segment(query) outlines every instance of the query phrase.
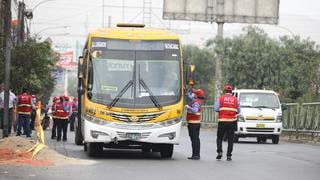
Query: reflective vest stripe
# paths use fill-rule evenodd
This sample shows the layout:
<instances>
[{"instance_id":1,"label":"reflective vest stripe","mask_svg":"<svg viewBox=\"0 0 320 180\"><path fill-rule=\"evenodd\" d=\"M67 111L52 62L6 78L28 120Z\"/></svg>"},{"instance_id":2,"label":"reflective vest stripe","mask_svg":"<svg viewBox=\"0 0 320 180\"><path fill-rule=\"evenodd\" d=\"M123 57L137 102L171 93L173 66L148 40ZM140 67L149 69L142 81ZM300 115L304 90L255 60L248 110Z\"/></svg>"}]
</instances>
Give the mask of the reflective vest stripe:
<instances>
[{"instance_id":1,"label":"reflective vest stripe","mask_svg":"<svg viewBox=\"0 0 320 180\"><path fill-rule=\"evenodd\" d=\"M201 123L201 120L187 120L188 123Z\"/></svg>"},{"instance_id":2,"label":"reflective vest stripe","mask_svg":"<svg viewBox=\"0 0 320 180\"><path fill-rule=\"evenodd\" d=\"M191 114L200 116L202 114L200 112L194 113L193 112L188 110L188 112L186 112Z\"/></svg>"},{"instance_id":3,"label":"reflective vest stripe","mask_svg":"<svg viewBox=\"0 0 320 180\"><path fill-rule=\"evenodd\" d=\"M19 104L18 107L31 107L31 105L29 104Z\"/></svg>"},{"instance_id":4,"label":"reflective vest stripe","mask_svg":"<svg viewBox=\"0 0 320 180\"><path fill-rule=\"evenodd\" d=\"M219 118L218 121L221 122L230 122L235 121L238 119L234 118Z\"/></svg>"},{"instance_id":5,"label":"reflective vest stripe","mask_svg":"<svg viewBox=\"0 0 320 180\"><path fill-rule=\"evenodd\" d=\"M24 112L21 111L17 113L19 114L23 114L30 115L32 113L28 112Z\"/></svg>"},{"instance_id":6,"label":"reflective vest stripe","mask_svg":"<svg viewBox=\"0 0 320 180\"><path fill-rule=\"evenodd\" d=\"M235 108L223 107L222 108L221 106L220 111L224 110L228 111L232 111L236 112L239 111Z\"/></svg>"}]
</instances>

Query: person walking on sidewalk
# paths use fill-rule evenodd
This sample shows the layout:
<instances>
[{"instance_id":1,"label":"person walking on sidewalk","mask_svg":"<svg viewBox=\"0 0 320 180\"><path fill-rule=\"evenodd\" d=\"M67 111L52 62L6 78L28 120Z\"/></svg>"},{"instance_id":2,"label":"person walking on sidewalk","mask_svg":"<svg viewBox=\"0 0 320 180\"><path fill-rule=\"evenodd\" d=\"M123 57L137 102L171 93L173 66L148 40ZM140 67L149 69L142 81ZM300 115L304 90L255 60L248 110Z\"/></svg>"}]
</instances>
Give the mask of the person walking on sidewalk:
<instances>
[{"instance_id":1,"label":"person walking on sidewalk","mask_svg":"<svg viewBox=\"0 0 320 180\"><path fill-rule=\"evenodd\" d=\"M18 115L18 123L17 136L20 136L21 134L21 129L23 125L24 134L25 133L27 137L31 137L30 126L30 119L32 102L32 96L27 93L27 89L23 87L22 94L18 95L18 104L17 102L18 109L17 107Z\"/></svg>"},{"instance_id":2,"label":"person walking on sidewalk","mask_svg":"<svg viewBox=\"0 0 320 180\"><path fill-rule=\"evenodd\" d=\"M192 89L192 94L188 93L186 93L187 98L189 103L186 105L187 111L187 116L188 130L192 145L192 156L187 159L198 160L200 159L200 140L199 136L201 123L201 118L202 104L201 99L205 98L204 97L204 91L200 89Z\"/></svg>"},{"instance_id":3,"label":"person walking on sidewalk","mask_svg":"<svg viewBox=\"0 0 320 180\"><path fill-rule=\"evenodd\" d=\"M232 157L233 146L234 134L237 129L237 115L240 111L238 99L232 95L232 90L233 90L232 86L228 85L224 85L224 94L216 100L215 105L215 111L218 112L218 120L217 141L217 151L218 155L217 155L216 159L221 159L222 157L222 143L224 135L226 134L228 141L227 157L227 161L231 161L232 160L231 155Z\"/></svg>"}]
</instances>

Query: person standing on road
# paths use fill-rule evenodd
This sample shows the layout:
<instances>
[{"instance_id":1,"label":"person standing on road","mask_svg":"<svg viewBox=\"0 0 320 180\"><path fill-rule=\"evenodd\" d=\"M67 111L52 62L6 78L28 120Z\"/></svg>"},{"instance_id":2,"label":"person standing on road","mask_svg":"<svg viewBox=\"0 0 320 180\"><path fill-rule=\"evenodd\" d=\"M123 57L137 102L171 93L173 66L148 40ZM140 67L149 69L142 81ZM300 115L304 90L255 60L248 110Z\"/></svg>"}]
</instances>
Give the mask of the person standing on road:
<instances>
[{"instance_id":1,"label":"person standing on road","mask_svg":"<svg viewBox=\"0 0 320 180\"><path fill-rule=\"evenodd\" d=\"M31 117L30 126L30 130L32 133L32 129L33 131L35 126L36 110L36 105L35 107L36 103L36 96L34 95L32 95L32 104L31 108L32 107L31 115L30 119Z\"/></svg>"},{"instance_id":2,"label":"person standing on road","mask_svg":"<svg viewBox=\"0 0 320 180\"><path fill-rule=\"evenodd\" d=\"M57 134L57 122L58 114L56 110L55 109L56 105L59 101L59 98L58 97L54 97L53 99L53 103L51 109L52 114L52 118L53 122L52 129L51 139L55 139Z\"/></svg>"},{"instance_id":3,"label":"person standing on road","mask_svg":"<svg viewBox=\"0 0 320 180\"><path fill-rule=\"evenodd\" d=\"M204 91L200 89L192 89L192 94L188 93L186 93L187 98L189 103L186 105L187 111L187 116L188 130L192 145L192 156L187 159L198 160L200 159L200 140L199 136L201 123L201 118L202 104L201 99L205 98L204 97Z\"/></svg>"},{"instance_id":4,"label":"person standing on road","mask_svg":"<svg viewBox=\"0 0 320 180\"><path fill-rule=\"evenodd\" d=\"M18 115L18 123L17 136L20 136L21 134L21 129L23 125L24 134L25 133L27 137L31 137L30 126L30 120L32 101L32 96L27 93L27 89L23 87L22 94L18 95L18 104L17 102L18 109L17 107Z\"/></svg>"},{"instance_id":5,"label":"person standing on road","mask_svg":"<svg viewBox=\"0 0 320 180\"><path fill-rule=\"evenodd\" d=\"M54 111L58 112L57 113L57 121L56 119L57 125L57 141L61 141L61 136L63 131L63 141L67 141L67 133L68 119L70 111L70 107L69 102L65 101L66 96L60 96L60 102L56 103L55 106Z\"/></svg>"},{"instance_id":6,"label":"person standing on road","mask_svg":"<svg viewBox=\"0 0 320 180\"><path fill-rule=\"evenodd\" d=\"M76 97L74 97L72 102L70 104L72 109L72 113L70 117L70 122L69 120L70 124L70 131L74 131L74 125L75 117L77 116L78 108L78 102Z\"/></svg>"},{"instance_id":7,"label":"person standing on road","mask_svg":"<svg viewBox=\"0 0 320 180\"><path fill-rule=\"evenodd\" d=\"M13 115L14 107L16 99L16 97L14 93L10 90L9 91L9 110L8 119L9 117L8 126L8 133L10 136L13 124ZM3 90L0 94L0 103L3 108L4 100L4 92ZM3 121L1 123L3 126ZM2 115L4 114L2 113L1 113Z\"/></svg>"},{"instance_id":8,"label":"person standing on road","mask_svg":"<svg viewBox=\"0 0 320 180\"><path fill-rule=\"evenodd\" d=\"M232 160L231 155L232 157L233 145L234 133L237 129L237 115L240 111L238 100L237 98L232 95L232 91L233 89L231 85L225 85L224 88L224 95L223 95L216 100L215 105L215 111L218 112L218 120L217 141L217 151L218 155L217 155L216 159L221 159L222 157L222 143L225 132L226 133L228 141L227 157L227 161L231 161Z\"/></svg>"}]
</instances>

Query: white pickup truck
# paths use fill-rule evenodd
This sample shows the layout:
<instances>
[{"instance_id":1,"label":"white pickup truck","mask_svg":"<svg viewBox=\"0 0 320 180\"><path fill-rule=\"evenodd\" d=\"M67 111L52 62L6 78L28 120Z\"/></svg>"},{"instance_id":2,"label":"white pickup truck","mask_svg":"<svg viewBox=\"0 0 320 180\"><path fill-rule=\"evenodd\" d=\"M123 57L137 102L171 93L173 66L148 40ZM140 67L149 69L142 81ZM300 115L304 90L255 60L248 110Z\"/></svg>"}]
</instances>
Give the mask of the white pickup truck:
<instances>
[{"instance_id":1,"label":"white pickup truck","mask_svg":"<svg viewBox=\"0 0 320 180\"><path fill-rule=\"evenodd\" d=\"M279 136L282 130L282 110L285 110L286 108L285 104L281 106L278 96L274 91L268 90L244 89L235 89L232 94L237 97L240 103L240 113L238 116L238 128L235 133L235 137L234 141L238 143L239 138L250 137L256 137L259 144L260 143L266 143L267 139L271 139L273 144L279 144Z\"/></svg>"}]
</instances>

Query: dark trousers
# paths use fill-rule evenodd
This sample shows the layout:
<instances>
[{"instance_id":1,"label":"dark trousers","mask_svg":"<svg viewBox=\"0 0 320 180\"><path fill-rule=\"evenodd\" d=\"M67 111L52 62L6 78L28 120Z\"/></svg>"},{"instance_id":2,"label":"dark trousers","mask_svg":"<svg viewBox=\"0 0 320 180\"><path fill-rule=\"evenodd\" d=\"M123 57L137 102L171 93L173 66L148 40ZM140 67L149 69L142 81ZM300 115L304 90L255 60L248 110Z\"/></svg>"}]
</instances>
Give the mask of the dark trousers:
<instances>
[{"instance_id":1,"label":"dark trousers","mask_svg":"<svg viewBox=\"0 0 320 180\"><path fill-rule=\"evenodd\" d=\"M77 112L73 112L69 119L70 125L70 131L74 131L74 125L75 117L77 116Z\"/></svg>"},{"instance_id":2,"label":"dark trousers","mask_svg":"<svg viewBox=\"0 0 320 180\"><path fill-rule=\"evenodd\" d=\"M11 132L13 120L13 108L9 108L8 123L8 134L12 133ZM0 120L0 125L1 129L3 129L4 123L3 115L4 109L1 109L0 112L0 117L1 115Z\"/></svg>"},{"instance_id":3,"label":"dark trousers","mask_svg":"<svg viewBox=\"0 0 320 180\"><path fill-rule=\"evenodd\" d=\"M57 119L55 118L53 118L53 120L52 133L51 138L55 138L57 135Z\"/></svg>"},{"instance_id":4,"label":"dark trousers","mask_svg":"<svg viewBox=\"0 0 320 180\"><path fill-rule=\"evenodd\" d=\"M23 126L24 134L26 134L27 137L30 137L31 132L30 131L30 115L26 114L19 114L18 117L18 124L17 135L21 135L21 129Z\"/></svg>"},{"instance_id":5,"label":"dark trousers","mask_svg":"<svg viewBox=\"0 0 320 180\"><path fill-rule=\"evenodd\" d=\"M224 135L225 134L226 134L228 141L227 157L228 156L232 156L233 146L234 132L236 131L237 127L237 123L236 121L234 122L220 122L218 123L217 138L217 151L218 153L222 153L222 143Z\"/></svg>"},{"instance_id":6,"label":"dark trousers","mask_svg":"<svg viewBox=\"0 0 320 180\"><path fill-rule=\"evenodd\" d=\"M63 140L67 140L67 134L68 120L66 119L58 119L56 120L57 126L57 140L61 140L61 137L63 131Z\"/></svg>"},{"instance_id":7,"label":"dark trousers","mask_svg":"<svg viewBox=\"0 0 320 180\"><path fill-rule=\"evenodd\" d=\"M200 130L200 125L202 124L198 123L189 123L188 126L188 130L192 145L192 157L196 156L200 156L200 140L199 136Z\"/></svg>"}]
</instances>

